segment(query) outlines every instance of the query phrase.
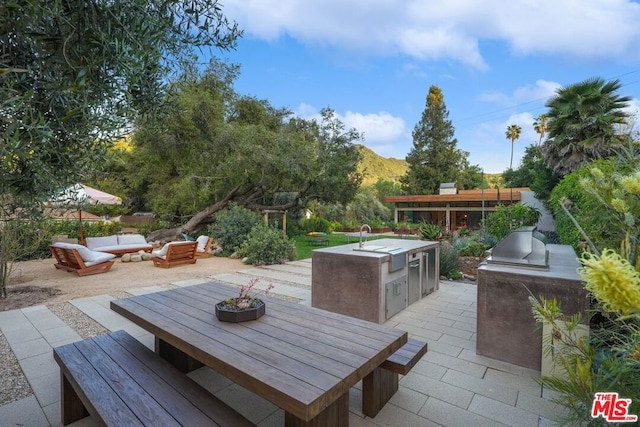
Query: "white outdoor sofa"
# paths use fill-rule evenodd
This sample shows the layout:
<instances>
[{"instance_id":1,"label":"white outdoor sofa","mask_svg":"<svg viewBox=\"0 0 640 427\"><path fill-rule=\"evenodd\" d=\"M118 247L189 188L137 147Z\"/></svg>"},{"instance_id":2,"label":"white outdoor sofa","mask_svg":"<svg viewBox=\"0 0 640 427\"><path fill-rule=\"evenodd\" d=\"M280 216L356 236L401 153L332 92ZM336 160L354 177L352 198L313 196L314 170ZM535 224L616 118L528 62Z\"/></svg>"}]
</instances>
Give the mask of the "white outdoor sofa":
<instances>
[{"instance_id":1,"label":"white outdoor sofa","mask_svg":"<svg viewBox=\"0 0 640 427\"><path fill-rule=\"evenodd\" d=\"M121 255L127 253L134 253L143 250L150 253L153 249L153 245L149 244L143 236L139 234L122 234L100 237L88 237L85 239L87 248L93 251L96 251L110 253L116 255Z\"/></svg>"}]
</instances>

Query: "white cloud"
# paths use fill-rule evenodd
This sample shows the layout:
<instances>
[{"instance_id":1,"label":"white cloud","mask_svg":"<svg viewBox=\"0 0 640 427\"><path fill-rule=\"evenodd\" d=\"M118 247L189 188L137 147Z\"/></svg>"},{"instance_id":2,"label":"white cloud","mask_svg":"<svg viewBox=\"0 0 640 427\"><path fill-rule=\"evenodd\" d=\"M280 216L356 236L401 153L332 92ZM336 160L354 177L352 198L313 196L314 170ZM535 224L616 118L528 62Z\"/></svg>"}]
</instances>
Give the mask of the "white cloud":
<instances>
[{"instance_id":1,"label":"white cloud","mask_svg":"<svg viewBox=\"0 0 640 427\"><path fill-rule=\"evenodd\" d=\"M496 8L496 23L500 37L508 41L515 52L523 54L540 53L547 53L592 59L612 57L618 57L626 52L637 58L636 44L640 33L637 24L640 13L640 4L629 0L592 0L587 2L579 0L548 1L529 1L523 6L521 2L507 2Z\"/></svg>"},{"instance_id":2,"label":"white cloud","mask_svg":"<svg viewBox=\"0 0 640 427\"><path fill-rule=\"evenodd\" d=\"M319 112L316 108L311 105L305 103L301 103L295 113L296 116L306 119L311 119L315 118L319 119L320 117Z\"/></svg>"},{"instance_id":3,"label":"white cloud","mask_svg":"<svg viewBox=\"0 0 640 427\"><path fill-rule=\"evenodd\" d=\"M336 47L349 51L355 50L374 55L393 55L402 54L424 61L448 59L482 70L488 68L479 46L485 41L506 43L516 55L553 54L567 60L574 58L597 60L616 57L639 58L637 46L640 41L640 4L631 0L533 0L506 2L502 0L459 0L447 2L368 0L225 0L223 11L227 17L236 20L249 36L273 41L285 34L305 44Z\"/></svg>"},{"instance_id":4,"label":"white cloud","mask_svg":"<svg viewBox=\"0 0 640 427\"><path fill-rule=\"evenodd\" d=\"M554 96L556 92L561 86L559 83L539 79L534 84L530 84L517 88L514 92L513 97L516 102L524 102L537 101L541 100L545 101Z\"/></svg>"},{"instance_id":5,"label":"white cloud","mask_svg":"<svg viewBox=\"0 0 640 427\"><path fill-rule=\"evenodd\" d=\"M520 137L514 142L513 169L518 167L527 147L538 143L539 136L533 128L534 116L529 112L513 113L503 120L487 121L479 124L467 132L461 132L459 138L459 148L470 152L469 160L470 164L477 164L488 173L501 173L509 167L511 152L511 141L506 138L507 127L514 124L521 127Z\"/></svg>"},{"instance_id":6,"label":"white cloud","mask_svg":"<svg viewBox=\"0 0 640 427\"><path fill-rule=\"evenodd\" d=\"M377 154L386 157L404 158L411 145L411 138L410 131L407 130L404 120L389 113L384 111L376 113L363 113L348 111L343 114L336 111L337 118L344 124L347 129L353 128L363 135L364 139L363 144L374 151ZM310 120L313 119L320 120L319 109L303 102L297 109L295 113L299 117Z\"/></svg>"},{"instance_id":7,"label":"white cloud","mask_svg":"<svg viewBox=\"0 0 640 427\"><path fill-rule=\"evenodd\" d=\"M505 107L526 107L527 104L533 103L544 104L550 98L556 94L556 90L562 86L559 83L540 79L534 83L526 84L515 89L512 93L508 94L496 91L484 92L479 96L479 100Z\"/></svg>"},{"instance_id":8,"label":"white cloud","mask_svg":"<svg viewBox=\"0 0 640 427\"><path fill-rule=\"evenodd\" d=\"M640 137L640 99L634 98L629 101L628 106L624 110L629 116L629 123L632 127L631 132L634 132L636 135L636 137Z\"/></svg>"}]
</instances>

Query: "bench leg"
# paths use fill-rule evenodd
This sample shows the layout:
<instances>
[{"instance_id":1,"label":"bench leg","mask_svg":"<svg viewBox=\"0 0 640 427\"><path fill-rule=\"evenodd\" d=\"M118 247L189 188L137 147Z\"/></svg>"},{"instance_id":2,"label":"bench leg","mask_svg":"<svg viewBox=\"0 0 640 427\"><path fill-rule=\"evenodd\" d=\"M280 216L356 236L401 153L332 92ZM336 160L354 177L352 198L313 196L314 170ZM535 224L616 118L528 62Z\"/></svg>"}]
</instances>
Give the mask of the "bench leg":
<instances>
[{"instance_id":1,"label":"bench leg","mask_svg":"<svg viewBox=\"0 0 640 427\"><path fill-rule=\"evenodd\" d=\"M81 401L78 395L63 373L61 373L61 419L62 425L67 425L73 422L84 418L89 415L89 413Z\"/></svg>"},{"instance_id":2,"label":"bench leg","mask_svg":"<svg viewBox=\"0 0 640 427\"><path fill-rule=\"evenodd\" d=\"M369 417L374 418L382 408L397 391L399 387L399 375L389 370L381 368L377 368L364 378L362 385L363 413Z\"/></svg>"},{"instance_id":3,"label":"bench leg","mask_svg":"<svg viewBox=\"0 0 640 427\"><path fill-rule=\"evenodd\" d=\"M203 364L185 353L157 337L155 339L155 352L161 357L166 360L183 373L187 373L204 366Z\"/></svg>"},{"instance_id":4,"label":"bench leg","mask_svg":"<svg viewBox=\"0 0 640 427\"><path fill-rule=\"evenodd\" d=\"M329 427L348 427L349 423L349 392L346 392L332 404L310 421L305 421L285 411L285 427L320 427L324 426Z\"/></svg>"}]
</instances>

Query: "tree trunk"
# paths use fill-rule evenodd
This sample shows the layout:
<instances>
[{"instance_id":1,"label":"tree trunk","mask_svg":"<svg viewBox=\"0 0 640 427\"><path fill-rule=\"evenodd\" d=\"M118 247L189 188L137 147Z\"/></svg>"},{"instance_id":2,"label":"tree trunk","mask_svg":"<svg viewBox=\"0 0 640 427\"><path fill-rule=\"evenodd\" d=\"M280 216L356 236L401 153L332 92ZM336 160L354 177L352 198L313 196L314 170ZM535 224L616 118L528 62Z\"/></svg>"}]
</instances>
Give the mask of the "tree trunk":
<instances>
[{"instance_id":1,"label":"tree trunk","mask_svg":"<svg viewBox=\"0 0 640 427\"><path fill-rule=\"evenodd\" d=\"M151 232L147 238L147 241L151 242L160 240L169 241L179 240L181 233L193 234L201 229L204 221L212 215L226 207L238 190L238 186L229 192L223 199L208 207L194 215L186 224L178 227L167 229L162 229Z\"/></svg>"},{"instance_id":2,"label":"tree trunk","mask_svg":"<svg viewBox=\"0 0 640 427\"><path fill-rule=\"evenodd\" d=\"M229 192L225 198L197 213L185 224L181 226L173 228L156 230L149 234L146 240L150 242L159 241L168 241L179 240L181 237L181 233L194 234L202 229L205 221L217 212L225 208L236 197L238 198L237 203L250 209L259 210L285 210L304 205L299 199L282 205L259 205L252 202L255 199L262 193L258 189L253 193L246 192L241 194L238 193L239 187L236 187Z\"/></svg>"}]
</instances>

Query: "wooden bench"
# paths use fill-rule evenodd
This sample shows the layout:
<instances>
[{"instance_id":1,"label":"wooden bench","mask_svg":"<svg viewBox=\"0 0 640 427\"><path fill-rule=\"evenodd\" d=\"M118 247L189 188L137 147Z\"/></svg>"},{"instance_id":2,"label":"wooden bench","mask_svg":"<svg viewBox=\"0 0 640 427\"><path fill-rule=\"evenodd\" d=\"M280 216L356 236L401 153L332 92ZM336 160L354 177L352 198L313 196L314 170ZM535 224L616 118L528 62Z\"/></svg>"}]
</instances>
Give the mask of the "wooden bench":
<instances>
[{"instance_id":1,"label":"wooden bench","mask_svg":"<svg viewBox=\"0 0 640 427\"><path fill-rule=\"evenodd\" d=\"M169 243L160 251L156 251L152 252L153 256L152 260L155 266L167 268L177 265L184 264L194 264L197 260L196 254L197 242L193 241L189 241L187 242L173 242ZM166 250L166 254L162 254L163 258L157 255L161 252Z\"/></svg>"},{"instance_id":2,"label":"wooden bench","mask_svg":"<svg viewBox=\"0 0 640 427\"><path fill-rule=\"evenodd\" d=\"M399 374L406 375L427 351L427 343L414 339L408 339L407 343L393 354L381 365L363 379L363 413L371 418L375 417L382 408L397 391L399 387Z\"/></svg>"},{"instance_id":3,"label":"wooden bench","mask_svg":"<svg viewBox=\"0 0 640 427\"><path fill-rule=\"evenodd\" d=\"M90 414L100 425L139 426L163 426L174 425L197 426L252 426L251 422L158 356L124 331L119 331L54 348L54 358L61 368L61 421L65 426Z\"/></svg>"},{"instance_id":4,"label":"wooden bench","mask_svg":"<svg viewBox=\"0 0 640 427\"><path fill-rule=\"evenodd\" d=\"M56 261L54 268L76 273L79 276L83 276L108 272L114 264L113 259L89 266L87 266L77 250L75 249L60 247L51 244L50 249Z\"/></svg>"}]
</instances>

